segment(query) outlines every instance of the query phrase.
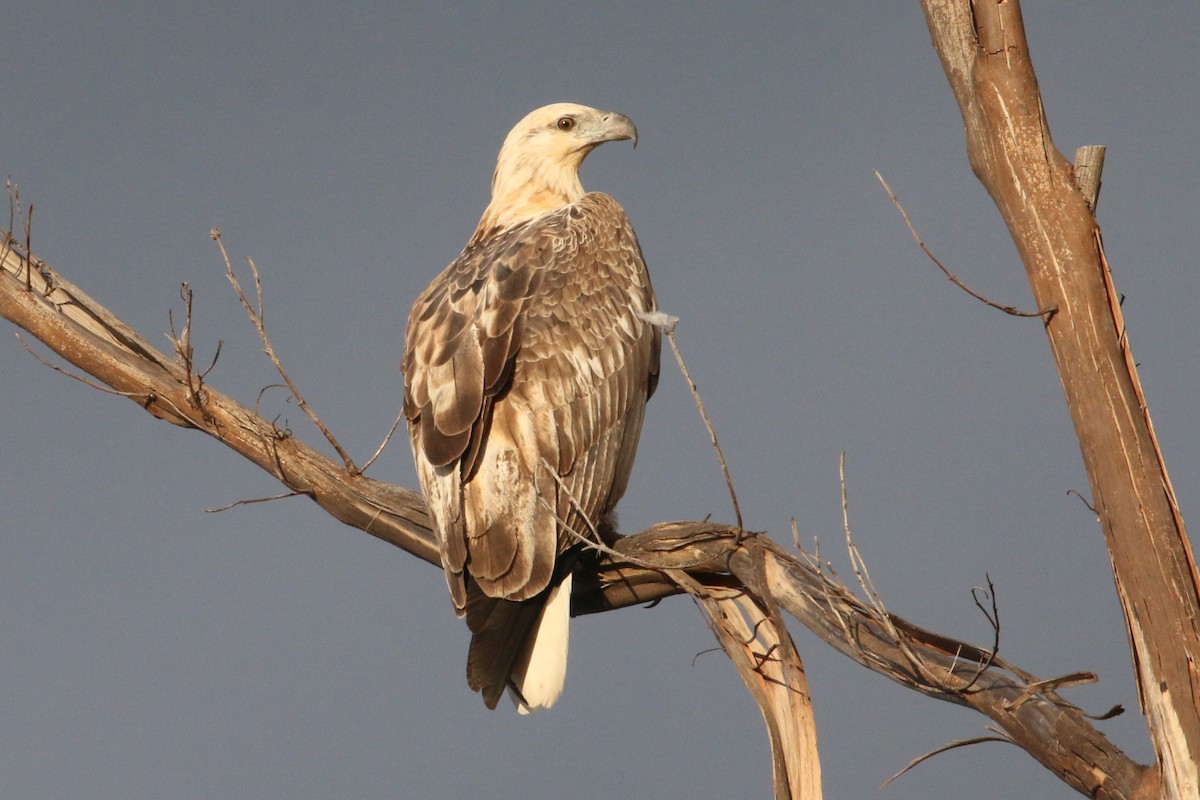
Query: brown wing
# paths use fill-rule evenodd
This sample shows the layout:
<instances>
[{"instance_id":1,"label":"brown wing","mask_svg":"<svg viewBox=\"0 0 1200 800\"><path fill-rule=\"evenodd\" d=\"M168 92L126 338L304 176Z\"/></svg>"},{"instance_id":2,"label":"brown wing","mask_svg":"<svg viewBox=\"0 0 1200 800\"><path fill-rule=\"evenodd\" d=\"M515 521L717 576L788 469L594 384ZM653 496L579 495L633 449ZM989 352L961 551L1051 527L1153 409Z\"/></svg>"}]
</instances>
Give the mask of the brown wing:
<instances>
[{"instance_id":1,"label":"brown wing","mask_svg":"<svg viewBox=\"0 0 1200 800\"><path fill-rule=\"evenodd\" d=\"M472 244L416 301L409 320L404 361L405 410L418 469L441 540L443 563L458 612L466 609L466 572L487 596L521 601L538 595L550 581L558 553L575 542L567 528L584 535L612 511L627 485L646 402L658 375L659 333L636 315L654 309L655 302L638 243L620 206L611 197L591 193L572 205Z\"/></svg>"}]
</instances>

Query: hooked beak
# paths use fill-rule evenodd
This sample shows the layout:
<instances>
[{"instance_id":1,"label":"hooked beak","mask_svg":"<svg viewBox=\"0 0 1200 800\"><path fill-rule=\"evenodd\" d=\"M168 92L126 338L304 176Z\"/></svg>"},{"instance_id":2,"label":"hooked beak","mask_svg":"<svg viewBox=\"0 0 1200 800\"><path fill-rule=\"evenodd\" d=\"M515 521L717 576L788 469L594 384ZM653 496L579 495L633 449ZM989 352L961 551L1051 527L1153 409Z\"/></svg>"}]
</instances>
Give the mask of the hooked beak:
<instances>
[{"instance_id":1,"label":"hooked beak","mask_svg":"<svg viewBox=\"0 0 1200 800\"><path fill-rule=\"evenodd\" d=\"M636 149L638 135L634 124L627 116L614 112L605 112L601 118L601 126L597 139L597 143L622 140L632 140L633 145Z\"/></svg>"}]
</instances>

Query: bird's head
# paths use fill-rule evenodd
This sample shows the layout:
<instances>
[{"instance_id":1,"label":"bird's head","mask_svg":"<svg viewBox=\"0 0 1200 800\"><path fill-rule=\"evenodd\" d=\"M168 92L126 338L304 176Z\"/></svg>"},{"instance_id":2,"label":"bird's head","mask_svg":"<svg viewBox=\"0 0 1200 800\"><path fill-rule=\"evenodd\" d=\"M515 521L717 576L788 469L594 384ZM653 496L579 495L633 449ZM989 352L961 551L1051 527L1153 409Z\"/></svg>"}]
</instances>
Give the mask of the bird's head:
<instances>
[{"instance_id":1,"label":"bird's head","mask_svg":"<svg viewBox=\"0 0 1200 800\"><path fill-rule=\"evenodd\" d=\"M508 134L500 151L492 183L492 200L480 224L480 231L510 226L576 201L584 195L578 171L587 154L603 142L632 139L636 147L637 131L631 120L624 115L569 103L557 103L540 108L528 114Z\"/></svg>"}]
</instances>

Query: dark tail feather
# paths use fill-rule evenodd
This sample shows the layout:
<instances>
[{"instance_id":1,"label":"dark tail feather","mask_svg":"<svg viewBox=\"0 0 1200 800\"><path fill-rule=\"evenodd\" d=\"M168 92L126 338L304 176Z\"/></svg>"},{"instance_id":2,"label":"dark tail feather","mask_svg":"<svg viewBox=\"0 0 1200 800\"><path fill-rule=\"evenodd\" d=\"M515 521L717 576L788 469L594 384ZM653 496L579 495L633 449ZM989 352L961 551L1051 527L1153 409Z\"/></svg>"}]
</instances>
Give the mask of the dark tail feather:
<instances>
[{"instance_id":1,"label":"dark tail feather","mask_svg":"<svg viewBox=\"0 0 1200 800\"><path fill-rule=\"evenodd\" d=\"M469 587L466 614L468 625L472 633L467 662L467 678L470 689L481 692L488 709L494 709L509 682L517 659L538 618L546 597L541 594L526 601L514 601L488 597L471 581Z\"/></svg>"},{"instance_id":2,"label":"dark tail feather","mask_svg":"<svg viewBox=\"0 0 1200 800\"><path fill-rule=\"evenodd\" d=\"M578 550L573 548L559 555L550 584L536 596L524 601L514 601L491 597L485 594L472 579L467 580L466 622L472 634L467 661L467 678L469 687L475 691L481 691L486 705L490 709L494 709L505 689L509 686L515 664L535 626L552 588L560 584L573 569L578 559Z\"/></svg>"}]
</instances>

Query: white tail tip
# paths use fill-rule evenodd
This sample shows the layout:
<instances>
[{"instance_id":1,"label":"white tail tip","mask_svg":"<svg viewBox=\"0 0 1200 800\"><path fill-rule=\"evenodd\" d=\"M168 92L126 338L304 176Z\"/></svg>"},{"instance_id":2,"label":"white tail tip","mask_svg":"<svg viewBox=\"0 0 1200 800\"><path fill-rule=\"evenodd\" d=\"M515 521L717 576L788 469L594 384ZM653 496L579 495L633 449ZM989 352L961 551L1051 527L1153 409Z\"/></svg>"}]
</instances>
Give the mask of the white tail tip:
<instances>
[{"instance_id":1,"label":"white tail tip","mask_svg":"<svg viewBox=\"0 0 1200 800\"><path fill-rule=\"evenodd\" d=\"M561 694L565 681L568 651L571 589L573 576L569 574L562 582L551 590L537 622L514 666L509 695L520 714L527 714L535 710L551 707Z\"/></svg>"}]
</instances>

